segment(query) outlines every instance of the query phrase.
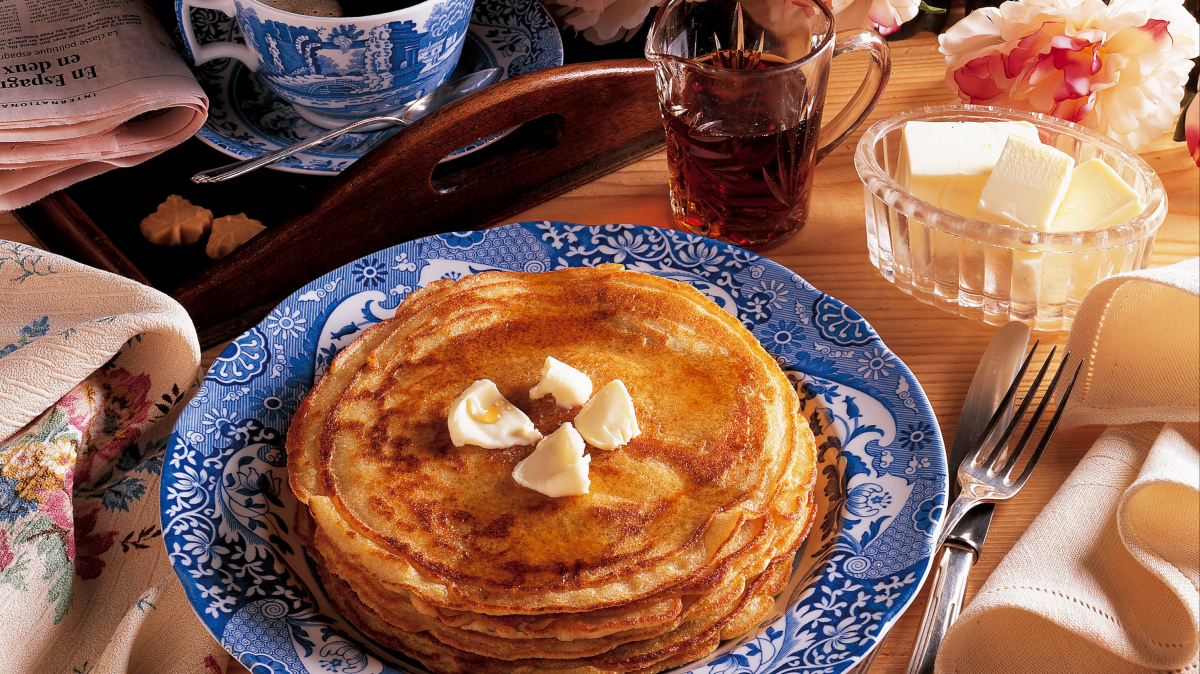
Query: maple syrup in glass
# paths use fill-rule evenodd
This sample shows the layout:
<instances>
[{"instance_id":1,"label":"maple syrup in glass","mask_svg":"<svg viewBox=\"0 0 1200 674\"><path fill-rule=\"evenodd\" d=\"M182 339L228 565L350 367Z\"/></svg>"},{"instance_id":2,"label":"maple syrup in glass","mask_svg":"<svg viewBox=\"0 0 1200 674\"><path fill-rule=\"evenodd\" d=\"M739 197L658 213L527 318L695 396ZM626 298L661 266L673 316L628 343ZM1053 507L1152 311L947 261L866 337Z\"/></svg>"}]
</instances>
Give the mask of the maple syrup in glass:
<instances>
[{"instance_id":1,"label":"maple syrup in glass","mask_svg":"<svg viewBox=\"0 0 1200 674\"><path fill-rule=\"evenodd\" d=\"M785 240L805 225L811 203L813 167L864 120L882 92L890 66L886 41L870 30L847 30L836 33L832 13L824 0L668 0L658 12L648 34L645 53L654 66L658 96L665 125L673 216L678 228L748 247L771 245ZM867 50L872 58L859 89L840 110L831 111L822 129L822 114L831 61L839 54Z\"/></svg>"},{"instance_id":2,"label":"maple syrup in glass","mask_svg":"<svg viewBox=\"0 0 1200 674\"><path fill-rule=\"evenodd\" d=\"M704 87L701 78L693 78L692 91L684 91L678 103L663 105L673 210L680 225L698 234L727 240L739 245L754 246L782 241L800 228L807 219L811 189L812 161L820 115L819 106L807 116L779 114L775 107L756 100L776 93L751 84L733 89ZM768 54L730 49L720 51L698 60L722 67L746 70L762 70L788 64L782 58ZM731 113L720 118L711 111Z\"/></svg>"}]
</instances>

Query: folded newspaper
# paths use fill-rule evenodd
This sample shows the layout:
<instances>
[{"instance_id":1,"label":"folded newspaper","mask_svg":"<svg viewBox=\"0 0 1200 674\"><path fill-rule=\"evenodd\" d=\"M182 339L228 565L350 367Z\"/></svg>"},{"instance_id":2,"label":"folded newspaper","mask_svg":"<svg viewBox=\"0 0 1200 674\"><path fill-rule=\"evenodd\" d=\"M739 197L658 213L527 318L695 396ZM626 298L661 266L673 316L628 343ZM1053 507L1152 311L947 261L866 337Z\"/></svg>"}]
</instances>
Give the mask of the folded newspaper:
<instances>
[{"instance_id":1,"label":"folded newspaper","mask_svg":"<svg viewBox=\"0 0 1200 674\"><path fill-rule=\"evenodd\" d=\"M81 180L115 168L136 165L188 139L205 121L209 101L157 18L142 0L0 0L0 210L19 208Z\"/></svg>"}]
</instances>

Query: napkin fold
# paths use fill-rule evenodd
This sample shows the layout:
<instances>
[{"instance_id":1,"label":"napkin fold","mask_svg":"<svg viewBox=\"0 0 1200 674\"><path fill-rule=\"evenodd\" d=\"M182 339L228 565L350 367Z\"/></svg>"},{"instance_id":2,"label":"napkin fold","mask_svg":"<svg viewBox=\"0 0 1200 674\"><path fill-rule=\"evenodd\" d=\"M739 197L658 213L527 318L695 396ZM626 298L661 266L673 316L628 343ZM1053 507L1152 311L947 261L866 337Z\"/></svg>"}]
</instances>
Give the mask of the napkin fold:
<instances>
[{"instance_id":1,"label":"napkin fold","mask_svg":"<svg viewBox=\"0 0 1200 674\"><path fill-rule=\"evenodd\" d=\"M0 633L0 671L8 674L161 672L167 674L221 674L228 657L196 618L172 569L159 529L159 481L166 442L179 403L197 382L199 350L195 329L183 307L164 294L130 280L21 244L0 240L0 610L6 628Z\"/></svg>"},{"instance_id":2,"label":"napkin fold","mask_svg":"<svg viewBox=\"0 0 1200 674\"><path fill-rule=\"evenodd\" d=\"M1189 260L1169 267L1118 275L1101 282L1088 293L1074 322L1067 350L1087 357L1078 392L1063 416L1063 429L1102 423L1109 426L951 627L941 645L935 669L938 674L969 674L1030 672L1108 674L1197 671L1200 646L1200 316L1200 260Z\"/></svg>"}]
</instances>

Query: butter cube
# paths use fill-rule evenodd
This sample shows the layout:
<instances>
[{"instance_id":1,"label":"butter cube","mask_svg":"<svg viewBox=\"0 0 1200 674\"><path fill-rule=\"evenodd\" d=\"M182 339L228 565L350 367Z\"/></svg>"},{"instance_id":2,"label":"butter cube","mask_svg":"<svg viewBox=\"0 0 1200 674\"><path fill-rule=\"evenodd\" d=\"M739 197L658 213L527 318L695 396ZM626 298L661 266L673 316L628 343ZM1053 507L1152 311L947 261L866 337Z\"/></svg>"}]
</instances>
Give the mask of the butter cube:
<instances>
[{"instance_id":1,"label":"butter cube","mask_svg":"<svg viewBox=\"0 0 1200 674\"><path fill-rule=\"evenodd\" d=\"M585 445L583 439L570 422L566 422L553 433L540 441L534 452L516 465L512 473L514 479L518 484L551 497L588 494L590 488L589 467L591 457L584 454Z\"/></svg>"},{"instance_id":2,"label":"butter cube","mask_svg":"<svg viewBox=\"0 0 1200 674\"><path fill-rule=\"evenodd\" d=\"M1138 193L1132 188L1106 163L1100 159L1094 158L1081 164L1074 169L1064 198L1050 226L1050 231L1057 232L1083 231L1101 229L1119 224L1138 215L1145 207Z\"/></svg>"},{"instance_id":3,"label":"butter cube","mask_svg":"<svg viewBox=\"0 0 1200 674\"><path fill-rule=\"evenodd\" d=\"M916 196L934 205L967 217L974 217L980 195L1011 134L1037 143L1039 139L1036 127L1026 122L913 122L905 123L902 135L896 180Z\"/></svg>"},{"instance_id":4,"label":"butter cube","mask_svg":"<svg viewBox=\"0 0 1200 674\"><path fill-rule=\"evenodd\" d=\"M998 161L981 194L976 213L977 218L985 221L1033 230L1048 231L1070 184L1074 161L1070 156L1054 148L1016 136L1010 136Z\"/></svg>"}]
</instances>

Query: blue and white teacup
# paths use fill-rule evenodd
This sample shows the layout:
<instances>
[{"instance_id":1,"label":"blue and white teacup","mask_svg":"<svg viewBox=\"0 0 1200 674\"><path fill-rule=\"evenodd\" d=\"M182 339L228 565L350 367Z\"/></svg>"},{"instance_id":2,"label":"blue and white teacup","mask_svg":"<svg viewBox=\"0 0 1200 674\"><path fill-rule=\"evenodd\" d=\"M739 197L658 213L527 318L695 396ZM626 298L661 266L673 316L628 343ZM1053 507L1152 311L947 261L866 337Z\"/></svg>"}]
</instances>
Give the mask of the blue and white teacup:
<instances>
[{"instance_id":1,"label":"blue and white teacup","mask_svg":"<svg viewBox=\"0 0 1200 674\"><path fill-rule=\"evenodd\" d=\"M394 111L445 83L458 62L470 20L474 0L431 0L387 13L363 17L313 17L283 11L254 0L177 0L177 13L187 47L196 65L218 58L236 58L253 71L283 99L293 104L301 117L321 127L332 128L358 119ZM246 43L222 42L200 44L191 17L191 8L215 9L235 18Z\"/></svg>"}]
</instances>

